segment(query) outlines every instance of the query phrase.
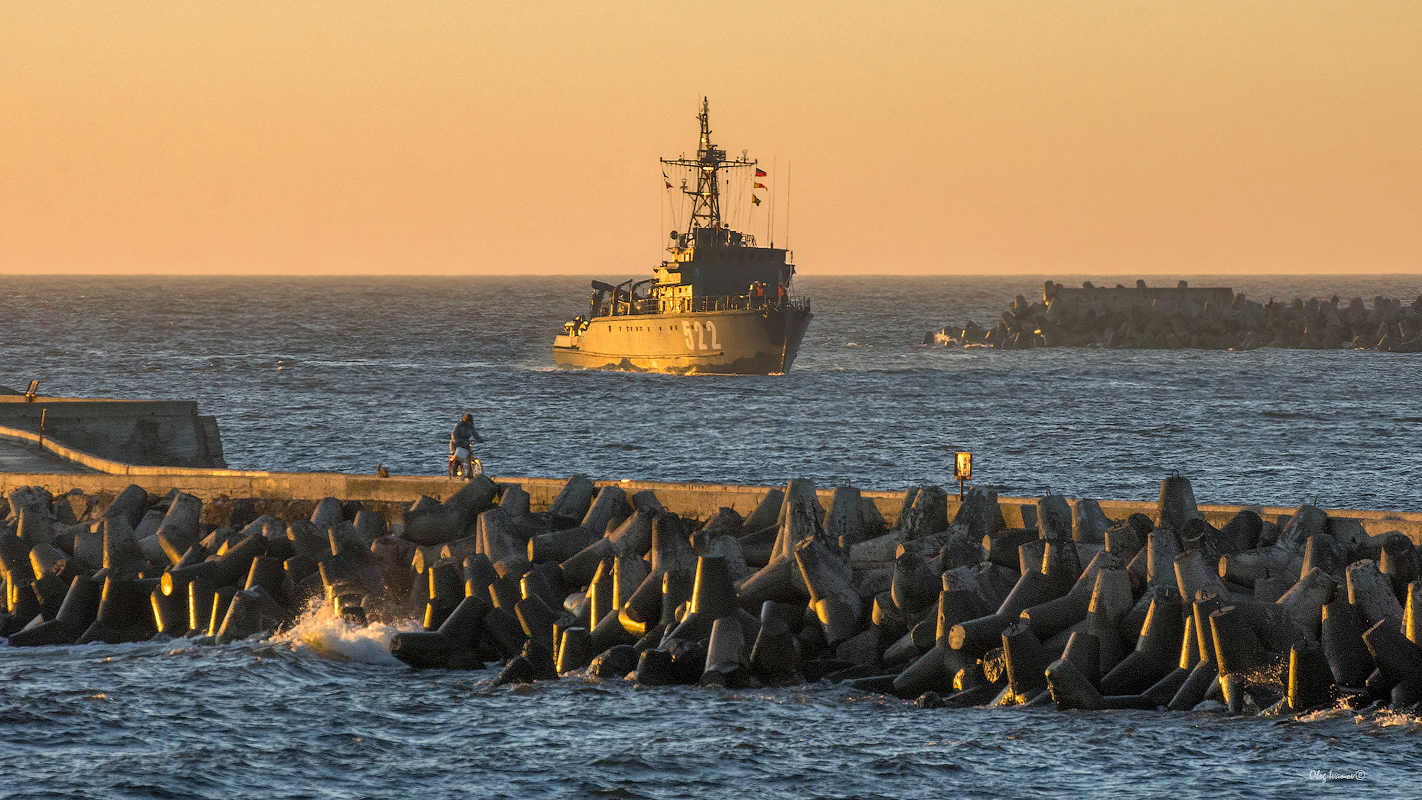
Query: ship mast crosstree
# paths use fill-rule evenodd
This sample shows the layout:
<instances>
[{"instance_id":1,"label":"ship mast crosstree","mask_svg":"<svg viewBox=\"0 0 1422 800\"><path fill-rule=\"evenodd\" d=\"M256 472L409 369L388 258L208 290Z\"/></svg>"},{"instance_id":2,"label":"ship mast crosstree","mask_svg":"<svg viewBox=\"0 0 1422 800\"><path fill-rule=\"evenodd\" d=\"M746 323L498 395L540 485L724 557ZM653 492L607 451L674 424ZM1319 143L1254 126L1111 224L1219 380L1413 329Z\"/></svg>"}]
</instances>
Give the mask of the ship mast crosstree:
<instances>
[{"instance_id":1,"label":"ship mast crosstree","mask_svg":"<svg viewBox=\"0 0 1422 800\"><path fill-rule=\"evenodd\" d=\"M660 159L664 165L683 167L692 170L697 178L695 190L689 188L686 179L682 181L681 191L692 198L692 211L685 233L676 234L681 247L695 240L694 231L698 229L708 229L719 231L724 228L720 205L720 171L726 169L754 167L758 164L757 160L745 158L727 159L725 151L716 147L710 138L708 98L703 97L702 108L698 116L700 127L700 143L696 158Z\"/></svg>"}]
</instances>

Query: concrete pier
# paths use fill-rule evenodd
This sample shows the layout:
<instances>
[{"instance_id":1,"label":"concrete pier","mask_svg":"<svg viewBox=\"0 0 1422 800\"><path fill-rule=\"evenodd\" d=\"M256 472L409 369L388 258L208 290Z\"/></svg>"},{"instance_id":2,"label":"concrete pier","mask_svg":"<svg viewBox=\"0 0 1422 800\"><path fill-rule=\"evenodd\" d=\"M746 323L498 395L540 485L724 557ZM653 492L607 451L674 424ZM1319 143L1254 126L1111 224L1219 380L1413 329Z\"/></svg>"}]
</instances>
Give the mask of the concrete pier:
<instances>
[{"instance_id":1,"label":"concrete pier","mask_svg":"<svg viewBox=\"0 0 1422 800\"><path fill-rule=\"evenodd\" d=\"M0 531L0 576L7 587L0 629L13 646L144 641L156 635L196 637L219 644L284 630L306 609L323 607L350 626L423 620L425 631L403 632L391 641L390 654L417 669L476 669L503 660L497 685L537 681L621 663L641 683L744 687L830 680L934 704L1118 709L1207 707L1237 713L1297 713L1335 696L1409 705L1422 695L1422 649L1413 641L1420 515L1199 506L1186 478L1166 478L1156 503L999 497L975 489L962 509L938 487L912 487L904 492L857 492L874 529L831 538L824 529L837 492L798 478L779 488L543 478L455 479L250 472L106 465L130 473L0 474L5 506ZM1331 572L1294 567L1302 536L1331 538L1341 549ZM1071 522L1081 507L1106 519L1105 544L1073 540ZM852 553L880 538L896 545L894 561L856 560ZM770 531L778 538L752 571L740 547ZM780 526L748 531L767 502L781 497ZM1243 553L1279 552L1246 581L1238 566ZM1262 518L1273 530L1260 538L1223 533ZM1019 531L1016 561L1008 557L1003 530ZM577 539L566 547L534 546L550 537ZM974 545L969 523L991 519ZM1298 662L1286 671L1268 668L1286 657ZM1269 674L1291 676L1288 690Z\"/></svg>"},{"instance_id":2,"label":"concrete pier","mask_svg":"<svg viewBox=\"0 0 1422 800\"><path fill-rule=\"evenodd\" d=\"M44 434L46 438L98 457L141 466L167 466L209 468L226 467L216 417L199 415L196 401L148 400L56 397L40 395L31 397L0 387L0 428Z\"/></svg>"},{"instance_id":3,"label":"concrete pier","mask_svg":"<svg viewBox=\"0 0 1422 800\"><path fill-rule=\"evenodd\" d=\"M35 474L69 474L92 473L94 470L66 459L24 440L0 438L0 473Z\"/></svg>"},{"instance_id":4,"label":"concrete pier","mask_svg":"<svg viewBox=\"0 0 1422 800\"><path fill-rule=\"evenodd\" d=\"M308 517L323 497L362 501L368 508L379 509L391 525L400 525L400 514L423 495L443 502L467 484L445 477L352 475L344 473L304 473L147 467L119 464L91 458L64 463L65 459L49 460L40 455L40 460L14 460L17 465L50 465L58 468L41 472L0 472L0 495L22 486L39 486L59 495L75 490L112 499L131 483L162 496L175 488L209 502L228 503L237 498L253 498L260 513L270 513L270 509L303 508ZM667 509L687 518L706 521L724 506L748 517L775 487L728 484L593 480L594 487L618 486L629 495L651 490ZM1398 531L1416 543L1422 543L1422 513L1356 509L1322 509L1331 520L1346 519L1365 536ZM545 511L566 483L565 478L507 476L493 479L502 486L516 486L527 492L532 511ZM1291 516L1296 508L1201 503L1197 508L1206 521L1219 529L1246 509L1271 522ZM1003 497L997 498L1008 529L1035 528L1038 497ZM895 525L903 504L905 491L863 491L860 495L875 506L889 525ZM1154 515L1157 503L1149 501L1095 500L1102 513L1113 519L1124 519L1135 513ZM833 502L834 489L818 489L815 494L826 509ZM947 516L952 519L961 505L955 495L947 498ZM0 449L7 443L0 428ZM111 467L114 471L95 469L94 465ZM1074 508L1079 500L1066 501Z\"/></svg>"},{"instance_id":5,"label":"concrete pier","mask_svg":"<svg viewBox=\"0 0 1422 800\"><path fill-rule=\"evenodd\" d=\"M30 431L3 427L0 436L20 472L0 472L0 632L15 646L144 641L157 635L193 637L217 644L284 631L305 611L320 608L348 625L424 622L424 631L401 632L389 652L416 669L475 669L503 661L496 685L556 679L568 673L631 678L646 684L740 688L828 680L918 701L919 707L1047 704L1080 709L1170 708L1287 715L1331 701L1411 706L1422 695L1422 647L1418 646L1422 513L1198 504L1188 478L1167 476L1155 502L1000 496L976 487L961 501L933 485L896 492L820 487L802 477L782 487L522 477L474 478L292 473L131 464L85 452Z\"/></svg>"}]
</instances>

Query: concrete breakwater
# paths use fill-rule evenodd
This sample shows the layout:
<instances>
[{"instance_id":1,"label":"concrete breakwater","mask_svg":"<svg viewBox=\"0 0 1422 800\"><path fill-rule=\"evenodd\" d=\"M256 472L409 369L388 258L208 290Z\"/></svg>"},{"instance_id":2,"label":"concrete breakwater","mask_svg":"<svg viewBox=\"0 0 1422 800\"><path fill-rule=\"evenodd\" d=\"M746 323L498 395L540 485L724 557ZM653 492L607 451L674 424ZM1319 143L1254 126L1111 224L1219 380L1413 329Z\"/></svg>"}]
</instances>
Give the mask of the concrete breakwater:
<instances>
[{"instance_id":1,"label":"concrete breakwater","mask_svg":"<svg viewBox=\"0 0 1422 800\"><path fill-rule=\"evenodd\" d=\"M479 668L498 661L501 683L551 679L573 672L656 685L688 683L737 687L829 679L934 705L1056 704L1060 708L1152 708L1295 712L1337 703L1412 706L1422 697L1422 650L1418 646L1422 564L1414 537L1305 505L1285 515L1200 507L1186 478L1163 480L1158 502L1113 520L1107 504L1048 495L1029 504L1003 502L990 490L973 488L961 503L936 486L912 487L890 515L880 512L882 501L845 486L821 492L804 479L754 493L754 505L686 515L653 489L577 477L535 494L510 481L451 482L444 502L427 496L405 507L392 501L243 499L207 501L176 488L158 496L135 484L116 492L55 494L31 484L10 489L0 543L7 612L0 629L14 647L187 636L224 642L280 630L316 604L354 625L419 619L425 630L395 634L390 653L416 668Z\"/></svg>"},{"instance_id":2,"label":"concrete breakwater","mask_svg":"<svg viewBox=\"0 0 1422 800\"><path fill-rule=\"evenodd\" d=\"M82 451L88 456L142 466L170 466L194 468L222 468L226 466L216 417L199 415L196 401L148 400L31 396L0 386L0 426L38 434Z\"/></svg>"},{"instance_id":3,"label":"concrete breakwater","mask_svg":"<svg viewBox=\"0 0 1422 800\"><path fill-rule=\"evenodd\" d=\"M1041 301L1029 301L1019 294L995 324L985 329L970 321L959 328L946 328L925 335L924 344L987 346L1002 349L1028 349L1040 347L1101 347L1131 349L1193 349L1249 350L1265 347L1300 349L1368 349L1411 353L1422 352L1422 295L1410 302L1377 296L1369 306L1360 296L1345 302L1336 297L1259 302L1227 288L1191 288L1183 281L1175 288L1150 288L1142 280L1134 287L1097 287L1088 282L1074 289L1047 280Z\"/></svg>"}]
</instances>

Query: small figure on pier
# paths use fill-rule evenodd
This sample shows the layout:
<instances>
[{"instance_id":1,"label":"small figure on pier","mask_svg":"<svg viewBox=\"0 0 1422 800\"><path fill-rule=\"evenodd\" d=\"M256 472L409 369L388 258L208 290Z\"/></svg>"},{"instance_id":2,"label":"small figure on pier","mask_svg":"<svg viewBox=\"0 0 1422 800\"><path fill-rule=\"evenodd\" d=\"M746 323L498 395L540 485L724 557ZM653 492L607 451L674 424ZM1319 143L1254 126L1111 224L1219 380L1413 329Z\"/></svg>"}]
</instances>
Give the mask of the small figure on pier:
<instances>
[{"instance_id":1,"label":"small figure on pier","mask_svg":"<svg viewBox=\"0 0 1422 800\"><path fill-rule=\"evenodd\" d=\"M449 473L452 478L461 475L467 478L473 476L476 459L472 459L471 442L482 443L486 441L475 428L472 414L466 413L452 430L450 437Z\"/></svg>"}]
</instances>

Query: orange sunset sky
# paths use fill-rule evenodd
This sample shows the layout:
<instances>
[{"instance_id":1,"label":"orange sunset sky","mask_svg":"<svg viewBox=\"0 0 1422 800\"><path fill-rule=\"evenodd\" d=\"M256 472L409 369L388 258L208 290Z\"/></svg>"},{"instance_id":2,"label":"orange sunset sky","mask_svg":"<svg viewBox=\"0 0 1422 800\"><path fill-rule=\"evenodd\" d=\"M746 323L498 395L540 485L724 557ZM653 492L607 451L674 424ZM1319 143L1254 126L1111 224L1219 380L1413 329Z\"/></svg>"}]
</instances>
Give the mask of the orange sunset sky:
<instances>
[{"instance_id":1,"label":"orange sunset sky","mask_svg":"<svg viewBox=\"0 0 1422 800\"><path fill-rule=\"evenodd\" d=\"M772 173L778 245L789 238L802 274L885 273L1422 272L1422 2L1174 2L1059 1L610 3L560 2L92 2L7 0L0 11L0 272L205 273L640 273L658 261L670 222L658 158L695 150L698 98L709 94L715 141L733 154L745 148ZM751 231L765 237L768 201L751 217Z\"/></svg>"}]
</instances>

